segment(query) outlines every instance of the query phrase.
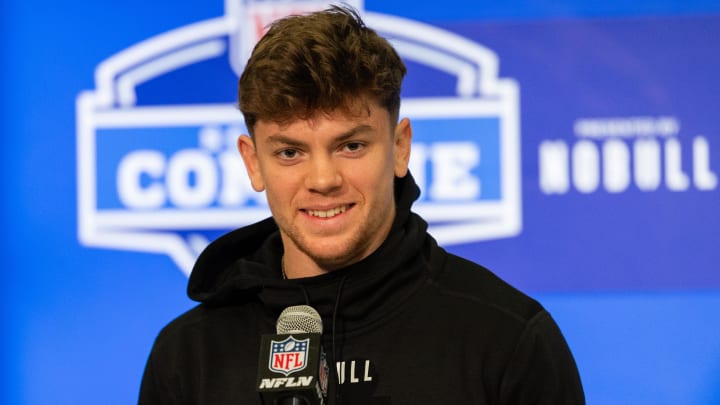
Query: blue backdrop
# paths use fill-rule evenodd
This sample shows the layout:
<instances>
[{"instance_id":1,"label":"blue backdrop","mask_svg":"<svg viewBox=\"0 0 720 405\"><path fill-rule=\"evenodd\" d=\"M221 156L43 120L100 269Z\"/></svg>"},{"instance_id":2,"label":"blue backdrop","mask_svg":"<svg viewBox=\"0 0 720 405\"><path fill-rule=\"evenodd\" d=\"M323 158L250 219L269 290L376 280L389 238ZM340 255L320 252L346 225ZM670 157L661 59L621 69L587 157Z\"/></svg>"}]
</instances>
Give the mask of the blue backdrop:
<instances>
[{"instance_id":1,"label":"blue backdrop","mask_svg":"<svg viewBox=\"0 0 720 405\"><path fill-rule=\"evenodd\" d=\"M720 3L713 1L509 1L386 2L366 0L363 8L379 30L395 41L410 66L403 110L416 120L413 169L424 185L418 208L433 223L435 235L453 251L485 265L544 304L557 319L575 355L590 404L720 404L720 183L720 77ZM231 61L238 38L212 22L229 13L223 1L131 0L115 4L76 0L63 2L3 0L0 10L0 104L2 139L2 253L4 268L1 296L2 404L125 404L135 402L144 364L155 335L164 324L193 305L185 295L187 264L205 242L232 226L263 215L263 204L240 192L248 186L233 175L236 161L225 160L227 141L243 129L239 114L225 107L234 101L236 76ZM176 29L194 35L180 48L180 35L170 36L165 49L158 37Z\"/></svg>"}]
</instances>

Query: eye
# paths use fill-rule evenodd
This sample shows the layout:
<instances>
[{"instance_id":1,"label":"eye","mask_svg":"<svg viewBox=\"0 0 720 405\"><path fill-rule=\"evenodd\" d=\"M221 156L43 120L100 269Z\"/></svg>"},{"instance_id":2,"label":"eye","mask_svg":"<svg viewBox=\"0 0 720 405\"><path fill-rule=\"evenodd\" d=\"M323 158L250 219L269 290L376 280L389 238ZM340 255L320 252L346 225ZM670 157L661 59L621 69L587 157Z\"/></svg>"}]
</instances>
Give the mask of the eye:
<instances>
[{"instance_id":1,"label":"eye","mask_svg":"<svg viewBox=\"0 0 720 405\"><path fill-rule=\"evenodd\" d=\"M350 152L356 152L361 150L364 146L365 145L359 142L349 142L344 145L344 149Z\"/></svg>"},{"instance_id":2,"label":"eye","mask_svg":"<svg viewBox=\"0 0 720 405\"><path fill-rule=\"evenodd\" d=\"M277 152L277 156L278 156L282 159L293 159L297 157L298 155L298 151L294 149L284 149Z\"/></svg>"}]
</instances>

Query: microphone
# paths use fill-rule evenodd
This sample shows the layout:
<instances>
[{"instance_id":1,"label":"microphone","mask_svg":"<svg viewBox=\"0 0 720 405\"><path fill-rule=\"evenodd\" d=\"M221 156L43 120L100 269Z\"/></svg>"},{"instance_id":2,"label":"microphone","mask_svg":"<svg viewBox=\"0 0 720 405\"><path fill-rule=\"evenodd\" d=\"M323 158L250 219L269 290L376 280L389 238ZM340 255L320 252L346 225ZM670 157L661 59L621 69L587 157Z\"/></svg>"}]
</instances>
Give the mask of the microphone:
<instances>
[{"instance_id":1,"label":"microphone","mask_svg":"<svg viewBox=\"0 0 720 405\"><path fill-rule=\"evenodd\" d=\"M307 305L287 307L280 315L276 326L277 334L261 336L257 381L256 387L266 405L324 405L327 393L328 369L326 357L321 347L322 319L315 309Z\"/></svg>"}]
</instances>

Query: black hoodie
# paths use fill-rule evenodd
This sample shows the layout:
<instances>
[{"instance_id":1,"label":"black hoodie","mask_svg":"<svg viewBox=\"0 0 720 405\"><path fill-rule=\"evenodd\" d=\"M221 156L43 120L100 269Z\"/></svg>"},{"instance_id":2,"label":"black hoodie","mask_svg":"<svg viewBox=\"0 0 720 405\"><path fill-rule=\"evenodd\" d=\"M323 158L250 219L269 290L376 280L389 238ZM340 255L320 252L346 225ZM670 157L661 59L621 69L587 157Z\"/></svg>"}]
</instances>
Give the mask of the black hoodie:
<instances>
[{"instance_id":1,"label":"black hoodie","mask_svg":"<svg viewBox=\"0 0 720 405\"><path fill-rule=\"evenodd\" d=\"M202 303L168 324L158 335L147 363L138 404L262 404L255 388L261 335L274 333L277 316L287 306L308 304L318 310L324 323L323 343L338 372L331 375L328 404L414 404L585 404L582 389L574 360L558 327L541 305L499 279L487 269L444 251L426 231L427 223L409 209L420 193L411 176L395 180L397 214L387 240L372 254L358 263L318 277L284 280L281 274L282 245L278 229L271 218L229 233L208 246L195 265L188 286L189 297Z\"/></svg>"}]
</instances>

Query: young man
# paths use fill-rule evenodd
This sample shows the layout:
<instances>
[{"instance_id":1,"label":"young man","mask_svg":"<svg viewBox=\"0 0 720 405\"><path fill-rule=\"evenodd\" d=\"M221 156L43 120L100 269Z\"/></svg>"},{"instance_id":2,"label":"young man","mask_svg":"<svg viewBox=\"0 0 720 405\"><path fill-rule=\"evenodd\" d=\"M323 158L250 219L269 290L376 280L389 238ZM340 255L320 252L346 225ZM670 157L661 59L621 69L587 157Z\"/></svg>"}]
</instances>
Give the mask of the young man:
<instances>
[{"instance_id":1,"label":"young man","mask_svg":"<svg viewBox=\"0 0 720 405\"><path fill-rule=\"evenodd\" d=\"M158 336L147 364L140 395L140 404L261 404L256 384L260 335L273 333L279 313L288 306L308 303L320 313L325 327L323 341L332 366L327 404L584 404L583 392L574 361L559 329L541 305L513 288L482 267L446 252L426 233L427 223L409 210L420 191L407 171L412 133L408 119L398 120L401 84L406 68L390 44L366 27L352 10L333 8L313 15L288 17L275 23L256 47L239 82L240 107L251 135L239 138L238 145L255 191L265 191L273 217L227 234L210 245L196 263L188 288L190 297L202 303L167 326Z\"/></svg>"}]
</instances>

